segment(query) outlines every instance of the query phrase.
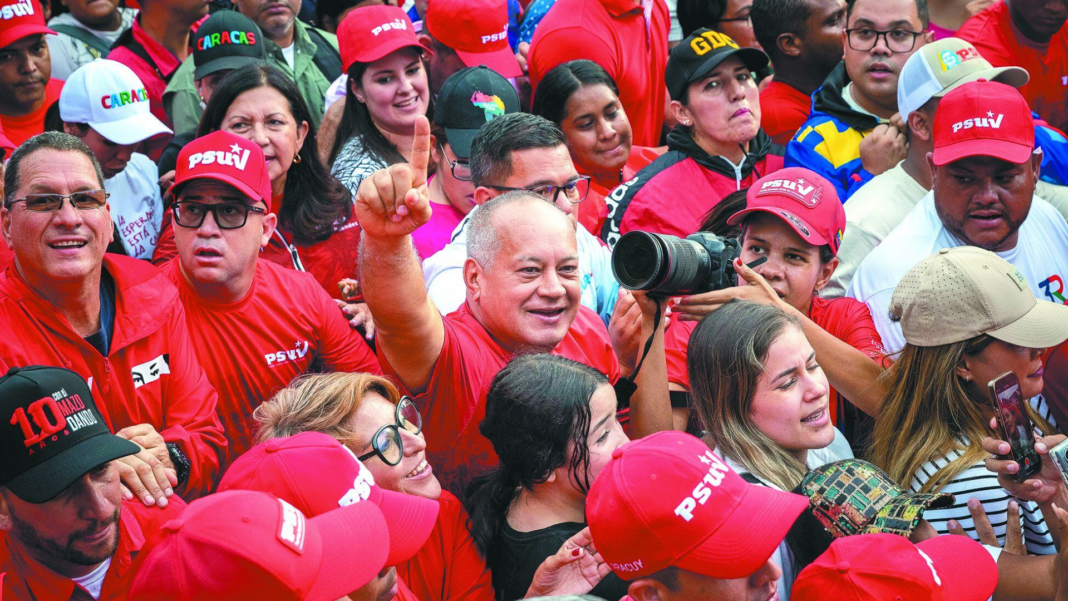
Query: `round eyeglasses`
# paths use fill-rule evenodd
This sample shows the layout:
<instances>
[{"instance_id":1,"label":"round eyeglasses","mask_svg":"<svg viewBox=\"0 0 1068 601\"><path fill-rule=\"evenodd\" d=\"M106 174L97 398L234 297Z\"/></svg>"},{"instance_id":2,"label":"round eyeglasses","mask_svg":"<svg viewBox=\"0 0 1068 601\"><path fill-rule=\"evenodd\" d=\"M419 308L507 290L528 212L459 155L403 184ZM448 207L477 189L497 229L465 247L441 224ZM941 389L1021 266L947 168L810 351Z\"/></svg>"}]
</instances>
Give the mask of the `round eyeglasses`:
<instances>
[{"instance_id":1,"label":"round eyeglasses","mask_svg":"<svg viewBox=\"0 0 1068 601\"><path fill-rule=\"evenodd\" d=\"M422 422L421 415L411 398L404 395L397 404L395 411L395 423L384 426L378 429L371 440L372 451L357 457L362 462L376 456L388 465L394 466L399 464L404 455L400 429L403 429L416 436L421 432Z\"/></svg>"}]
</instances>

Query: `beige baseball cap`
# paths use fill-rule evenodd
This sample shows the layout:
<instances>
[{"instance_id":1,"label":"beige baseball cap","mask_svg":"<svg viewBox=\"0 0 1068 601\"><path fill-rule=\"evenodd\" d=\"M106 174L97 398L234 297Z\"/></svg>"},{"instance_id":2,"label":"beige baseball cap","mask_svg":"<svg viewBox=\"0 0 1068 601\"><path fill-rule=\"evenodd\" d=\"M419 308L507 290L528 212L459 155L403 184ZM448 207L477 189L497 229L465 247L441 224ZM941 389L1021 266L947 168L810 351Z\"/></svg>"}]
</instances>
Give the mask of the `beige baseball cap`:
<instances>
[{"instance_id":1,"label":"beige baseball cap","mask_svg":"<svg viewBox=\"0 0 1068 601\"><path fill-rule=\"evenodd\" d=\"M1045 348L1055 346L1068 339L1068 306L1037 299L1021 272L1015 267L992 252L975 247L966 246L942 250L920 262L905 275L895 290L890 303L890 314L900 322L903 334L908 344L921 347L939 346L967 340L985 334L1008 343L1028 348Z\"/></svg>"},{"instance_id":2,"label":"beige baseball cap","mask_svg":"<svg viewBox=\"0 0 1068 601\"><path fill-rule=\"evenodd\" d=\"M1028 84L1029 72L1019 67L1007 67L995 68L968 42L953 36L924 45L907 60L900 74L898 88L898 107L902 119L907 120L910 113L920 108L932 98L941 97L963 84L981 79L1003 83L1018 88Z\"/></svg>"}]
</instances>

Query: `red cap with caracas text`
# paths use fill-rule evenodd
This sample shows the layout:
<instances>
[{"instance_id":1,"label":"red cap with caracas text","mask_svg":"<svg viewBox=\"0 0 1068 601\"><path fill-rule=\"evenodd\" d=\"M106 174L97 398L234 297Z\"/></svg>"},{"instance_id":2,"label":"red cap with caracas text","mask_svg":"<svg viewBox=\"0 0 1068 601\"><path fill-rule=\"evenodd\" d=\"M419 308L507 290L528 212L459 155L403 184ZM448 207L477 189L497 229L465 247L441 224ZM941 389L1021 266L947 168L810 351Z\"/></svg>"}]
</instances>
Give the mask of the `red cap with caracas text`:
<instances>
[{"instance_id":1,"label":"red cap with caracas text","mask_svg":"<svg viewBox=\"0 0 1068 601\"><path fill-rule=\"evenodd\" d=\"M4 48L25 37L37 34L45 34L56 35L55 31L47 27L41 7L37 0L0 0L0 48Z\"/></svg>"},{"instance_id":2,"label":"red cap with caracas text","mask_svg":"<svg viewBox=\"0 0 1068 601\"><path fill-rule=\"evenodd\" d=\"M305 432L289 437L272 439L255 446L236 460L225 473L218 490L254 490L268 493L290 502L308 516L316 516L346 505L367 501L379 506L389 527L390 543L387 565L397 565L410 559L426 542L436 523L439 507L438 502L431 499L385 490L376 485L371 473L347 447L329 435L317 432ZM307 469L314 464L315 470Z\"/></svg>"},{"instance_id":3,"label":"red cap with caracas text","mask_svg":"<svg viewBox=\"0 0 1068 601\"><path fill-rule=\"evenodd\" d=\"M369 503L354 504L310 518L288 502L260 492L230 491L213 494L192 502L179 517L164 523L151 549L135 562L135 576L128 599L133 600L169 601L211 599L217 601L255 599L259 601L291 600L334 601L360 588L375 578L386 565L389 532L379 507Z\"/></svg>"},{"instance_id":4,"label":"red cap with caracas text","mask_svg":"<svg viewBox=\"0 0 1068 601\"><path fill-rule=\"evenodd\" d=\"M681 432L660 432L618 447L590 489L586 505L587 521L598 551L618 576L630 581L672 566L718 579L731 579L749 576L765 564L809 502L806 497L748 483L721 460L701 440Z\"/></svg>"},{"instance_id":5,"label":"red cap with caracas text","mask_svg":"<svg viewBox=\"0 0 1068 601\"><path fill-rule=\"evenodd\" d=\"M1030 159L1035 148L1034 123L1029 105L1017 89L1004 83L981 80L963 85L945 95L940 102L935 116L933 130L934 138L933 163L939 166L972 156L989 156L1015 164L1021 164Z\"/></svg>"},{"instance_id":6,"label":"red cap with caracas text","mask_svg":"<svg viewBox=\"0 0 1068 601\"><path fill-rule=\"evenodd\" d=\"M176 197L184 183L198 179L211 179L231 185L254 201L262 201L267 207L269 213L272 209L272 191L268 170L262 149L256 144L245 138L220 130L194 140L183 147L177 158L175 179L169 191Z\"/></svg>"},{"instance_id":7,"label":"red cap with caracas text","mask_svg":"<svg viewBox=\"0 0 1068 601\"><path fill-rule=\"evenodd\" d=\"M430 35L447 47L453 50L467 67L486 66L506 78L520 77L523 72L509 44L508 33L509 20L507 3L497 0L433 0L428 6L425 17L425 23Z\"/></svg>"},{"instance_id":8,"label":"red cap with caracas text","mask_svg":"<svg viewBox=\"0 0 1068 601\"><path fill-rule=\"evenodd\" d=\"M846 214L833 185L820 175L803 168L792 167L780 170L761 178L748 189L745 208L728 218L728 224L735 225L754 212L769 213L785 221L807 242L816 246L828 245L836 256L839 249L846 224Z\"/></svg>"},{"instance_id":9,"label":"red cap with caracas text","mask_svg":"<svg viewBox=\"0 0 1068 601\"><path fill-rule=\"evenodd\" d=\"M820 601L827 599L846 601L866 601L870 599L921 599L935 601L985 601L993 593L998 581L998 567L991 554L978 543L965 536L943 535L915 544L899 534L879 533L843 537L834 541L828 550L799 574L791 590L791 600L796 601Z\"/></svg>"},{"instance_id":10,"label":"red cap with caracas text","mask_svg":"<svg viewBox=\"0 0 1068 601\"><path fill-rule=\"evenodd\" d=\"M357 8L351 11L342 21L337 30L337 37L344 70L348 72L354 63L369 63L380 59L402 48L413 47L427 53L433 54L431 50L422 45L417 39L412 22L404 10L396 6L384 5Z\"/></svg>"}]
</instances>

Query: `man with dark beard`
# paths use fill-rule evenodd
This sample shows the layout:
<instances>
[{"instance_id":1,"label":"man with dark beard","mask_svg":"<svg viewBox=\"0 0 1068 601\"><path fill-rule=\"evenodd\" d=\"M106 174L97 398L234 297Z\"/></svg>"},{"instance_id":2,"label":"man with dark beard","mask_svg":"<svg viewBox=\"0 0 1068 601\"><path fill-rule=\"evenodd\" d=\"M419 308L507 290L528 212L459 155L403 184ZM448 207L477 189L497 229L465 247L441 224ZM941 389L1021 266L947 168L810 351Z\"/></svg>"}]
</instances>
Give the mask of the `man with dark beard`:
<instances>
[{"instance_id":1,"label":"man with dark beard","mask_svg":"<svg viewBox=\"0 0 1068 601\"><path fill-rule=\"evenodd\" d=\"M186 505L176 496L165 508L147 507L137 500L123 502L119 475L112 460L139 452L139 445L111 434L97 409L86 383L75 372L55 367L33 366L10 369L0 382L0 574L4 573L1 595L9 599L124 600L132 577L132 559L145 543L146 537L168 520L177 517Z\"/></svg>"}]
</instances>

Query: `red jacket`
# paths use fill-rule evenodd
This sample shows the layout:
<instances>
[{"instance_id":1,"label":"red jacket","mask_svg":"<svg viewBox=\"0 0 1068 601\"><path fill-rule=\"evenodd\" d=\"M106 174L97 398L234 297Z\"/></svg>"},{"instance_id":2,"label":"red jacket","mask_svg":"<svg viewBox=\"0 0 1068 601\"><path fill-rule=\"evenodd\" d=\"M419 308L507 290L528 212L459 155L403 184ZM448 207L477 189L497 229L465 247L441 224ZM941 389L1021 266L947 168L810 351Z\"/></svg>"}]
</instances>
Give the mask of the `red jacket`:
<instances>
[{"instance_id":1,"label":"red jacket","mask_svg":"<svg viewBox=\"0 0 1068 601\"><path fill-rule=\"evenodd\" d=\"M38 364L66 367L82 375L88 382L102 416L113 431L143 423L152 424L167 442L176 443L191 461L191 470L183 495L188 499L207 493L227 444L216 411L217 394L196 358L187 330L184 310L175 287L155 268L144 261L108 254L104 258L104 267L115 281L116 311L109 357L104 357L72 329L65 317L27 285L13 266L0 275L0 362L0 374L15 366Z\"/></svg>"}]
</instances>

